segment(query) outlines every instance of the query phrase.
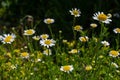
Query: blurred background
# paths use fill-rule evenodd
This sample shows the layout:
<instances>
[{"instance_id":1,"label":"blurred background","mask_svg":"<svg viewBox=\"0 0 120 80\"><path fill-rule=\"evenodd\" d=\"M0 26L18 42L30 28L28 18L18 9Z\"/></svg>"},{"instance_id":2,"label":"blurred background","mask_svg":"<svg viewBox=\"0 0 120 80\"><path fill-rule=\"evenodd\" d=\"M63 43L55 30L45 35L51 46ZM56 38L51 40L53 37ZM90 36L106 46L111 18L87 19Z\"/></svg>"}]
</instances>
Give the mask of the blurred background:
<instances>
[{"instance_id":1,"label":"blurred background","mask_svg":"<svg viewBox=\"0 0 120 80\"><path fill-rule=\"evenodd\" d=\"M49 17L55 19L55 22L52 27L53 29L53 33L58 33L60 29L61 30L63 31L63 35L68 39L70 38L68 35L69 32L69 35L72 35L71 31L72 31L73 17L69 12L72 8L76 8L80 9L81 13L82 13L80 17L78 19L77 17L76 25L80 25L83 26L84 29L88 29L91 22L97 22L92 19L92 17L95 12L102 11L107 14L107 13L111 13L113 17L112 18L112 23L107 26L110 26L110 31L112 31L112 29L116 27L120 27L120 1L118 0L0 0L0 28L2 34L3 25L4 26L6 26L8 28L13 27L17 27L22 24L24 25L24 19L29 16L31 17L33 21L33 25L38 24L36 28L37 28L37 32L38 34L45 33L49 33L49 31L46 24L44 23L43 22L44 19Z\"/></svg>"}]
</instances>

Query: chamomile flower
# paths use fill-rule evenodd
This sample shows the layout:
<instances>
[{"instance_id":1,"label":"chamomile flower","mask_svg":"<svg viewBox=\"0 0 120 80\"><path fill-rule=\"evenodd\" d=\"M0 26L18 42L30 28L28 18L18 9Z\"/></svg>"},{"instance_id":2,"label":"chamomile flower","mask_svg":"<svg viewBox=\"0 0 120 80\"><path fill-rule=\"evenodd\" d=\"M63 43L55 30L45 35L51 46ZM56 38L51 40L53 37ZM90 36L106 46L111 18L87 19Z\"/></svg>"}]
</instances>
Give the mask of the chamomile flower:
<instances>
[{"instance_id":1,"label":"chamomile flower","mask_svg":"<svg viewBox=\"0 0 120 80\"><path fill-rule=\"evenodd\" d=\"M85 70L90 71L88 70L92 70L92 66L91 65L87 65L85 68Z\"/></svg>"},{"instance_id":2,"label":"chamomile flower","mask_svg":"<svg viewBox=\"0 0 120 80\"><path fill-rule=\"evenodd\" d=\"M120 33L120 28L116 28L112 31L115 31L113 32L117 34L118 33Z\"/></svg>"},{"instance_id":3,"label":"chamomile flower","mask_svg":"<svg viewBox=\"0 0 120 80\"><path fill-rule=\"evenodd\" d=\"M112 50L109 52L109 56L116 57L120 55L120 53L118 51Z\"/></svg>"},{"instance_id":4,"label":"chamomile flower","mask_svg":"<svg viewBox=\"0 0 120 80\"><path fill-rule=\"evenodd\" d=\"M16 69L17 67L17 65L11 65L11 67L10 65L11 69Z\"/></svg>"},{"instance_id":5,"label":"chamomile flower","mask_svg":"<svg viewBox=\"0 0 120 80\"><path fill-rule=\"evenodd\" d=\"M41 41L40 39L40 43L42 46L46 46L48 48L56 45L55 44L56 41L52 39L46 39L44 40L43 38Z\"/></svg>"},{"instance_id":6,"label":"chamomile flower","mask_svg":"<svg viewBox=\"0 0 120 80\"><path fill-rule=\"evenodd\" d=\"M81 11L79 9L75 8L71 10L68 11L72 14L70 15L74 15L74 17L79 17L81 13Z\"/></svg>"},{"instance_id":7,"label":"chamomile flower","mask_svg":"<svg viewBox=\"0 0 120 80\"><path fill-rule=\"evenodd\" d=\"M29 58L29 53L25 52L22 52L21 55L22 58Z\"/></svg>"},{"instance_id":8,"label":"chamomile flower","mask_svg":"<svg viewBox=\"0 0 120 80\"><path fill-rule=\"evenodd\" d=\"M103 23L109 24L112 20L111 20L109 16L108 16L102 12L97 12L99 13L95 13L93 17L94 20L97 20Z\"/></svg>"},{"instance_id":9,"label":"chamomile flower","mask_svg":"<svg viewBox=\"0 0 120 80\"><path fill-rule=\"evenodd\" d=\"M96 28L97 26L97 24L96 23L92 23L89 25L93 28Z\"/></svg>"},{"instance_id":10,"label":"chamomile flower","mask_svg":"<svg viewBox=\"0 0 120 80\"><path fill-rule=\"evenodd\" d=\"M69 53L73 54L78 53L78 50L76 49L71 49L73 50L69 51Z\"/></svg>"},{"instance_id":11,"label":"chamomile flower","mask_svg":"<svg viewBox=\"0 0 120 80\"><path fill-rule=\"evenodd\" d=\"M110 43L106 41L101 41L101 42L105 47L110 45Z\"/></svg>"},{"instance_id":12,"label":"chamomile flower","mask_svg":"<svg viewBox=\"0 0 120 80\"><path fill-rule=\"evenodd\" d=\"M33 36L32 38L37 41L40 39L40 36Z\"/></svg>"},{"instance_id":13,"label":"chamomile flower","mask_svg":"<svg viewBox=\"0 0 120 80\"><path fill-rule=\"evenodd\" d=\"M49 24L51 24L55 22L55 20L50 18L46 18L48 19L44 19L44 23Z\"/></svg>"},{"instance_id":14,"label":"chamomile flower","mask_svg":"<svg viewBox=\"0 0 120 80\"><path fill-rule=\"evenodd\" d=\"M115 63L113 62L110 64L116 68L120 67Z\"/></svg>"},{"instance_id":15,"label":"chamomile flower","mask_svg":"<svg viewBox=\"0 0 120 80\"><path fill-rule=\"evenodd\" d=\"M46 39L50 36L47 34L43 34L39 36L41 37L40 38L42 39Z\"/></svg>"},{"instance_id":16,"label":"chamomile flower","mask_svg":"<svg viewBox=\"0 0 120 80\"><path fill-rule=\"evenodd\" d=\"M63 43L67 43L68 41L64 39L62 41Z\"/></svg>"},{"instance_id":17,"label":"chamomile flower","mask_svg":"<svg viewBox=\"0 0 120 80\"><path fill-rule=\"evenodd\" d=\"M79 31L83 29L83 27L79 25L76 25L74 28L74 30Z\"/></svg>"},{"instance_id":18,"label":"chamomile flower","mask_svg":"<svg viewBox=\"0 0 120 80\"><path fill-rule=\"evenodd\" d=\"M32 35L36 32L35 31L34 29L27 29L29 30L24 30L23 36L24 35L29 35L27 36Z\"/></svg>"},{"instance_id":19,"label":"chamomile flower","mask_svg":"<svg viewBox=\"0 0 120 80\"><path fill-rule=\"evenodd\" d=\"M15 39L16 38L15 34L4 34L1 38L1 42L4 44L8 43L6 44L11 44Z\"/></svg>"},{"instance_id":20,"label":"chamomile flower","mask_svg":"<svg viewBox=\"0 0 120 80\"><path fill-rule=\"evenodd\" d=\"M73 71L74 67L73 69L73 65L64 65L66 66L61 66L60 70L68 73L72 71Z\"/></svg>"},{"instance_id":21,"label":"chamomile flower","mask_svg":"<svg viewBox=\"0 0 120 80\"><path fill-rule=\"evenodd\" d=\"M43 54L48 55L46 56L51 55L52 55L52 53L51 49L47 49L43 51Z\"/></svg>"},{"instance_id":22,"label":"chamomile flower","mask_svg":"<svg viewBox=\"0 0 120 80\"><path fill-rule=\"evenodd\" d=\"M82 42L86 42L90 39L86 36L82 37L79 37L79 40Z\"/></svg>"}]
</instances>

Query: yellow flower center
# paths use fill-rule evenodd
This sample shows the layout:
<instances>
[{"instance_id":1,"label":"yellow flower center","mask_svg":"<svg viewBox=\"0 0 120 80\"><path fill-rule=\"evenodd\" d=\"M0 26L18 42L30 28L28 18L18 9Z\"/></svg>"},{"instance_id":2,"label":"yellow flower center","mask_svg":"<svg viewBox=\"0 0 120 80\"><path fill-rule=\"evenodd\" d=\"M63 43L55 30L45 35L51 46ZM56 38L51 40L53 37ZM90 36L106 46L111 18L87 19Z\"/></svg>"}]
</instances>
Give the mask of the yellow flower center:
<instances>
[{"instance_id":1,"label":"yellow flower center","mask_svg":"<svg viewBox=\"0 0 120 80\"><path fill-rule=\"evenodd\" d=\"M120 33L120 28L116 28L116 32Z\"/></svg>"},{"instance_id":2,"label":"yellow flower center","mask_svg":"<svg viewBox=\"0 0 120 80\"><path fill-rule=\"evenodd\" d=\"M14 37L10 36L7 36L4 41L5 42L11 42L11 39Z\"/></svg>"},{"instance_id":3,"label":"yellow flower center","mask_svg":"<svg viewBox=\"0 0 120 80\"><path fill-rule=\"evenodd\" d=\"M88 71L92 69L92 66L89 65L85 67L86 68L84 69Z\"/></svg>"},{"instance_id":4,"label":"yellow flower center","mask_svg":"<svg viewBox=\"0 0 120 80\"><path fill-rule=\"evenodd\" d=\"M82 42L86 42L88 40L84 37L82 37L81 40Z\"/></svg>"},{"instance_id":5,"label":"yellow flower center","mask_svg":"<svg viewBox=\"0 0 120 80\"><path fill-rule=\"evenodd\" d=\"M48 36L44 34L40 37L42 37L42 39L47 39L48 37Z\"/></svg>"},{"instance_id":6,"label":"yellow flower center","mask_svg":"<svg viewBox=\"0 0 120 80\"><path fill-rule=\"evenodd\" d=\"M81 30L82 28L82 27L78 25L74 27L74 30Z\"/></svg>"},{"instance_id":7,"label":"yellow flower center","mask_svg":"<svg viewBox=\"0 0 120 80\"><path fill-rule=\"evenodd\" d=\"M33 30L28 30L27 29L26 34L33 34Z\"/></svg>"},{"instance_id":8,"label":"yellow flower center","mask_svg":"<svg viewBox=\"0 0 120 80\"><path fill-rule=\"evenodd\" d=\"M48 24L53 22L52 21L51 19L47 19L47 21L46 21Z\"/></svg>"},{"instance_id":9,"label":"yellow flower center","mask_svg":"<svg viewBox=\"0 0 120 80\"><path fill-rule=\"evenodd\" d=\"M73 10L73 13L74 15L78 15L79 13L77 10Z\"/></svg>"},{"instance_id":10,"label":"yellow flower center","mask_svg":"<svg viewBox=\"0 0 120 80\"><path fill-rule=\"evenodd\" d=\"M77 49L73 49L68 53L73 53L73 54L78 52L78 50Z\"/></svg>"},{"instance_id":11,"label":"yellow flower center","mask_svg":"<svg viewBox=\"0 0 120 80\"><path fill-rule=\"evenodd\" d=\"M69 66L64 66L63 69L65 71L70 71L71 67Z\"/></svg>"},{"instance_id":12,"label":"yellow flower center","mask_svg":"<svg viewBox=\"0 0 120 80\"><path fill-rule=\"evenodd\" d=\"M110 51L110 54L114 56L118 56L119 54L119 52L117 51L112 50L114 51Z\"/></svg>"},{"instance_id":13,"label":"yellow flower center","mask_svg":"<svg viewBox=\"0 0 120 80\"><path fill-rule=\"evenodd\" d=\"M49 45L53 42L51 40L45 40L45 44Z\"/></svg>"},{"instance_id":14,"label":"yellow flower center","mask_svg":"<svg viewBox=\"0 0 120 80\"><path fill-rule=\"evenodd\" d=\"M26 52L24 52L22 53L21 54L22 57L27 57L28 55L28 53Z\"/></svg>"},{"instance_id":15,"label":"yellow flower center","mask_svg":"<svg viewBox=\"0 0 120 80\"><path fill-rule=\"evenodd\" d=\"M98 17L99 20L104 21L107 19L107 15L103 14L99 14Z\"/></svg>"}]
</instances>

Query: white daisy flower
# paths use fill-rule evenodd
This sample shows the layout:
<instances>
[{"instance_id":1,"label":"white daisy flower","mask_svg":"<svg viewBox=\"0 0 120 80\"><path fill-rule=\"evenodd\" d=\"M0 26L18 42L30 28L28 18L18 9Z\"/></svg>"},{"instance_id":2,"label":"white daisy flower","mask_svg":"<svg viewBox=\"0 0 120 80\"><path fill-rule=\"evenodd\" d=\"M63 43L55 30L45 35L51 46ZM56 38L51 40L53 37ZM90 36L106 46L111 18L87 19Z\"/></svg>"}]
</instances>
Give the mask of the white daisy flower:
<instances>
[{"instance_id":1,"label":"white daisy flower","mask_svg":"<svg viewBox=\"0 0 120 80\"><path fill-rule=\"evenodd\" d=\"M97 24L96 23L92 23L89 25L93 28L96 28L97 26Z\"/></svg>"},{"instance_id":2,"label":"white daisy flower","mask_svg":"<svg viewBox=\"0 0 120 80\"><path fill-rule=\"evenodd\" d=\"M38 41L40 38L40 36L34 36L32 37L33 39Z\"/></svg>"},{"instance_id":3,"label":"white daisy flower","mask_svg":"<svg viewBox=\"0 0 120 80\"><path fill-rule=\"evenodd\" d=\"M79 25L76 25L74 28L74 30L79 31L83 29L83 27Z\"/></svg>"},{"instance_id":4,"label":"white daisy flower","mask_svg":"<svg viewBox=\"0 0 120 80\"><path fill-rule=\"evenodd\" d=\"M74 17L79 17L81 13L81 11L79 9L75 8L71 10L68 11L72 14L70 15L74 15Z\"/></svg>"},{"instance_id":5,"label":"white daisy flower","mask_svg":"<svg viewBox=\"0 0 120 80\"><path fill-rule=\"evenodd\" d=\"M119 67L116 63L113 62L110 64L116 68L120 68Z\"/></svg>"},{"instance_id":6,"label":"white daisy flower","mask_svg":"<svg viewBox=\"0 0 120 80\"><path fill-rule=\"evenodd\" d=\"M17 65L11 65L11 67L10 65L11 69L16 69L17 67Z\"/></svg>"},{"instance_id":7,"label":"white daisy flower","mask_svg":"<svg viewBox=\"0 0 120 80\"><path fill-rule=\"evenodd\" d=\"M109 16L108 16L102 12L97 12L99 13L95 13L93 17L94 20L97 20L103 23L109 24L112 20L111 20Z\"/></svg>"},{"instance_id":8,"label":"white daisy flower","mask_svg":"<svg viewBox=\"0 0 120 80\"><path fill-rule=\"evenodd\" d=\"M109 42L105 41L101 41L101 43L105 46L109 46L111 44Z\"/></svg>"},{"instance_id":9,"label":"white daisy flower","mask_svg":"<svg viewBox=\"0 0 120 80\"><path fill-rule=\"evenodd\" d=\"M36 32L35 31L34 29L27 29L29 30L24 30L23 36L24 35L29 35L27 36L32 35Z\"/></svg>"},{"instance_id":10,"label":"white daisy flower","mask_svg":"<svg viewBox=\"0 0 120 80\"><path fill-rule=\"evenodd\" d=\"M87 65L85 68L85 70L89 71L90 69L91 71L92 67L91 65Z\"/></svg>"},{"instance_id":11,"label":"white daisy flower","mask_svg":"<svg viewBox=\"0 0 120 80\"><path fill-rule=\"evenodd\" d=\"M116 28L112 31L115 31L113 32L117 34L118 33L120 33L120 28Z\"/></svg>"},{"instance_id":12,"label":"white daisy flower","mask_svg":"<svg viewBox=\"0 0 120 80\"><path fill-rule=\"evenodd\" d=\"M69 53L74 54L80 52L76 49L72 49L72 50L67 53Z\"/></svg>"},{"instance_id":13,"label":"white daisy flower","mask_svg":"<svg viewBox=\"0 0 120 80\"><path fill-rule=\"evenodd\" d=\"M82 42L87 42L89 40L88 36L83 36L85 37L79 37L79 40Z\"/></svg>"},{"instance_id":14,"label":"white daisy flower","mask_svg":"<svg viewBox=\"0 0 120 80\"><path fill-rule=\"evenodd\" d=\"M16 37L15 34L3 34L2 38L1 36L1 41L3 44L7 44L6 43L10 44L12 44L10 43L14 41Z\"/></svg>"},{"instance_id":15,"label":"white daisy flower","mask_svg":"<svg viewBox=\"0 0 120 80\"><path fill-rule=\"evenodd\" d=\"M46 46L48 48L56 45L55 44L56 41L52 39L46 39L44 40L43 38L41 41L40 39L40 43L42 46Z\"/></svg>"},{"instance_id":16,"label":"white daisy flower","mask_svg":"<svg viewBox=\"0 0 120 80\"><path fill-rule=\"evenodd\" d=\"M61 66L60 70L68 73L72 71L73 71L74 67L73 69L73 65L64 65L66 66Z\"/></svg>"},{"instance_id":17,"label":"white daisy flower","mask_svg":"<svg viewBox=\"0 0 120 80\"><path fill-rule=\"evenodd\" d=\"M55 20L50 18L46 18L48 19L44 19L44 23L49 24L51 24L55 22Z\"/></svg>"},{"instance_id":18,"label":"white daisy flower","mask_svg":"<svg viewBox=\"0 0 120 80\"><path fill-rule=\"evenodd\" d=\"M47 34L43 34L39 36L41 37L40 38L42 39L46 39L50 36Z\"/></svg>"},{"instance_id":19,"label":"white daisy flower","mask_svg":"<svg viewBox=\"0 0 120 80\"><path fill-rule=\"evenodd\" d=\"M52 55L52 53L51 49L47 49L43 51L43 54L48 55L46 56L51 55Z\"/></svg>"},{"instance_id":20,"label":"white daisy flower","mask_svg":"<svg viewBox=\"0 0 120 80\"><path fill-rule=\"evenodd\" d=\"M120 53L118 51L112 50L109 52L109 56L116 57L120 55Z\"/></svg>"},{"instance_id":21,"label":"white daisy flower","mask_svg":"<svg viewBox=\"0 0 120 80\"><path fill-rule=\"evenodd\" d=\"M22 58L27 58L25 59L29 58L29 53L25 52L22 52L21 55Z\"/></svg>"}]
</instances>

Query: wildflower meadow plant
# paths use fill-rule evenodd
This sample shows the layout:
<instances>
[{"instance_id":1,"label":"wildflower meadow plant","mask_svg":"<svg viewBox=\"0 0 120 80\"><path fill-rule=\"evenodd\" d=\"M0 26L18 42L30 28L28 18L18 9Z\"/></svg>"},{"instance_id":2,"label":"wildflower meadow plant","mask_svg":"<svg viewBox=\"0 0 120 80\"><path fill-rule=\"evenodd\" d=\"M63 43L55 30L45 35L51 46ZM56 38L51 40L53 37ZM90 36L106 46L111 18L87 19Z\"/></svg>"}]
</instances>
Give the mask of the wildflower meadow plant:
<instances>
[{"instance_id":1,"label":"wildflower meadow plant","mask_svg":"<svg viewBox=\"0 0 120 80\"><path fill-rule=\"evenodd\" d=\"M87 65L85 68L85 70L89 71L92 70L92 66L91 65Z\"/></svg>"},{"instance_id":2,"label":"wildflower meadow plant","mask_svg":"<svg viewBox=\"0 0 120 80\"><path fill-rule=\"evenodd\" d=\"M46 18L45 20L44 18L44 23L48 25L49 30L51 34L52 38L54 38L54 33L53 35L52 28L50 27L53 27L49 24L52 24L56 21L54 19L50 18Z\"/></svg>"},{"instance_id":3,"label":"wildflower meadow plant","mask_svg":"<svg viewBox=\"0 0 120 80\"><path fill-rule=\"evenodd\" d=\"M111 44L109 42L105 41L101 41L101 43L105 46L109 46Z\"/></svg>"},{"instance_id":4,"label":"wildflower meadow plant","mask_svg":"<svg viewBox=\"0 0 120 80\"><path fill-rule=\"evenodd\" d=\"M72 14L70 15L73 15L75 17L79 17L81 13L81 11L79 9L75 8L71 10L68 11Z\"/></svg>"},{"instance_id":5,"label":"wildflower meadow plant","mask_svg":"<svg viewBox=\"0 0 120 80\"><path fill-rule=\"evenodd\" d=\"M93 28L96 28L97 26L97 24L96 23L92 23L89 25Z\"/></svg>"},{"instance_id":6,"label":"wildflower meadow plant","mask_svg":"<svg viewBox=\"0 0 120 80\"><path fill-rule=\"evenodd\" d=\"M51 18L46 18L48 19L44 19L44 23L49 24L51 24L55 22L55 20Z\"/></svg>"},{"instance_id":7,"label":"wildflower meadow plant","mask_svg":"<svg viewBox=\"0 0 120 80\"><path fill-rule=\"evenodd\" d=\"M79 31L83 29L83 27L79 25L76 25L74 28L74 30Z\"/></svg>"},{"instance_id":8,"label":"wildflower meadow plant","mask_svg":"<svg viewBox=\"0 0 120 80\"><path fill-rule=\"evenodd\" d=\"M40 36L34 36L32 37L34 40L38 40L36 41L40 40Z\"/></svg>"},{"instance_id":9,"label":"wildflower meadow plant","mask_svg":"<svg viewBox=\"0 0 120 80\"><path fill-rule=\"evenodd\" d=\"M73 32L73 36L71 36L68 32L68 36L72 37L70 39L66 39L64 31L60 30L56 31L56 33L55 33L51 31L55 29L51 27L53 23L57 25L57 23L55 23L55 19L51 18L45 18L42 23L49 27L50 33L42 33L42 34L36 31L37 26L34 26L38 24L32 24L32 28L28 27L25 27L25 31L23 28L23 32L20 33L18 32L22 30L17 27L12 28L10 32L5 27L3 34L1 32L0 37L0 80L8 80L6 79L13 80L119 80L119 76L120 72L119 68L120 64L120 58L119 60L120 54L120 46L119 42L120 40L119 36L120 31L119 27L114 28L112 34L108 29L112 27L110 27L111 23L114 19L114 17L112 20L112 14L106 14L102 12L95 13L92 17L93 21L89 23L92 23L87 27L89 28L84 28L83 24L81 24L81 22L76 21L76 18L82 16L81 13L80 9L76 8L72 8L72 10L68 10L73 17L72 25L71 25ZM98 23L94 22L94 19L98 21ZM80 24L82 25L77 25Z\"/></svg>"},{"instance_id":10,"label":"wildflower meadow plant","mask_svg":"<svg viewBox=\"0 0 120 80\"><path fill-rule=\"evenodd\" d=\"M29 53L25 52L22 52L21 55L22 58L27 58L25 59L29 58Z\"/></svg>"},{"instance_id":11,"label":"wildflower meadow plant","mask_svg":"<svg viewBox=\"0 0 120 80\"><path fill-rule=\"evenodd\" d=\"M64 65L66 66L61 66L60 70L64 72L65 72L69 73L73 71L74 67L73 69L73 65Z\"/></svg>"},{"instance_id":12,"label":"wildflower meadow plant","mask_svg":"<svg viewBox=\"0 0 120 80\"><path fill-rule=\"evenodd\" d=\"M87 42L89 40L88 36L84 36L86 37L79 37L79 40L82 42Z\"/></svg>"},{"instance_id":13,"label":"wildflower meadow plant","mask_svg":"<svg viewBox=\"0 0 120 80\"><path fill-rule=\"evenodd\" d=\"M7 44L5 43L10 44L15 40L16 36L15 34L3 34L2 38L1 36L1 41L3 44Z\"/></svg>"},{"instance_id":14,"label":"wildflower meadow plant","mask_svg":"<svg viewBox=\"0 0 120 80\"><path fill-rule=\"evenodd\" d=\"M24 30L24 34L22 35L30 36L28 35L33 35L35 32L35 30L31 29L27 29L29 30Z\"/></svg>"},{"instance_id":15,"label":"wildflower meadow plant","mask_svg":"<svg viewBox=\"0 0 120 80\"><path fill-rule=\"evenodd\" d=\"M40 40L40 44L45 47L49 48L50 47L55 46L55 43L56 41L52 39L47 39L43 40Z\"/></svg>"},{"instance_id":16,"label":"wildflower meadow plant","mask_svg":"<svg viewBox=\"0 0 120 80\"><path fill-rule=\"evenodd\" d=\"M52 53L51 49L45 49L43 52L43 54L48 55L46 56L51 55L52 55Z\"/></svg>"},{"instance_id":17,"label":"wildflower meadow plant","mask_svg":"<svg viewBox=\"0 0 120 80\"><path fill-rule=\"evenodd\" d=\"M109 56L116 57L120 55L120 53L118 51L112 50L109 52Z\"/></svg>"},{"instance_id":18,"label":"wildflower meadow plant","mask_svg":"<svg viewBox=\"0 0 120 80\"><path fill-rule=\"evenodd\" d=\"M75 28L78 29L78 25L77 27L74 27L76 22L76 17L80 17L81 12L80 9L75 8L71 10L68 11L72 14L70 15L73 15L73 17L74 15L72 28L74 37L75 41L76 39L76 32L74 30ZM80 30L81 29L83 28L79 26Z\"/></svg>"},{"instance_id":19,"label":"wildflower meadow plant","mask_svg":"<svg viewBox=\"0 0 120 80\"><path fill-rule=\"evenodd\" d=\"M41 40L42 39L46 39L49 38L49 35L47 34L44 34L40 35Z\"/></svg>"},{"instance_id":20,"label":"wildflower meadow plant","mask_svg":"<svg viewBox=\"0 0 120 80\"><path fill-rule=\"evenodd\" d=\"M109 24L112 20L111 20L109 16L108 16L102 12L97 12L99 13L95 13L93 17L94 20L97 20L103 23Z\"/></svg>"},{"instance_id":21,"label":"wildflower meadow plant","mask_svg":"<svg viewBox=\"0 0 120 80\"><path fill-rule=\"evenodd\" d=\"M120 28L116 28L112 31L114 31L114 33L119 34L120 32Z\"/></svg>"}]
</instances>

